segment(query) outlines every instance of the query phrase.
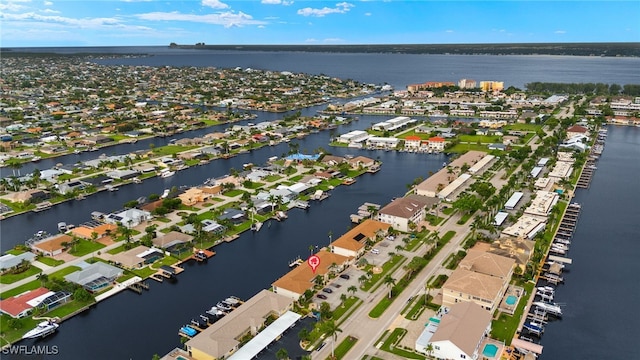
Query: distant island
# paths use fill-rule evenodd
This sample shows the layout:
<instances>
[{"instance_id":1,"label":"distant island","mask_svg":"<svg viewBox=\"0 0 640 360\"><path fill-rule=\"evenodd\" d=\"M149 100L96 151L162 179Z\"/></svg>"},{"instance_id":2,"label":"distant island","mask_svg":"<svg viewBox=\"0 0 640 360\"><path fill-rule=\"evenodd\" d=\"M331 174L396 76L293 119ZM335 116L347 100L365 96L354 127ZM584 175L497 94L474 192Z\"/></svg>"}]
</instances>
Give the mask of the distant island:
<instances>
[{"instance_id":1,"label":"distant island","mask_svg":"<svg viewBox=\"0 0 640 360\"><path fill-rule=\"evenodd\" d=\"M459 54L469 55L473 54L494 55L558 55L581 56L630 57L640 57L640 42L630 42L626 43L524 43L482 44L386 44L354 45L207 45L203 42L192 45L184 45L173 43L169 44L169 48L182 49L231 50L254 51L284 51L362 53L389 53L412 54Z\"/></svg>"}]
</instances>

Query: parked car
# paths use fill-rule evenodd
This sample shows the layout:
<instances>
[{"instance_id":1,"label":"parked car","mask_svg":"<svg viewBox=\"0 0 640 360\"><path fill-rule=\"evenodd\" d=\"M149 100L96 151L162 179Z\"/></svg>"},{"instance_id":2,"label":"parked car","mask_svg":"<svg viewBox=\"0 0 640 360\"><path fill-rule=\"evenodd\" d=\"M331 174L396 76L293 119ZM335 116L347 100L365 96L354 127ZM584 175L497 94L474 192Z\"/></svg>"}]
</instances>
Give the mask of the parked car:
<instances>
[{"instance_id":1,"label":"parked car","mask_svg":"<svg viewBox=\"0 0 640 360\"><path fill-rule=\"evenodd\" d=\"M321 299L326 300L327 298L327 296L323 294L317 294L316 296Z\"/></svg>"},{"instance_id":2,"label":"parked car","mask_svg":"<svg viewBox=\"0 0 640 360\"><path fill-rule=\"evenodd\" d=\"M332 293L333 291L332 289L328 288L323 288L322 291L326 293Z\"/></svg>"},{"instance_id":3,"label":"parked car","mask_svg":"<svg viewBox=\"0 0 640 360\"><path fill-rule=\"evenodd\" d=\"M379 250L374 248L374 249L371 250L371 253L375 254L379 254L380 252Z\"/></svg>"},{"instance_id":4,"label":"parked car","mask_svg":"<svg viewBox=\"0 0 640 360\"><path fill-rule=\"evenodd\" d=\"M333 283L330 285L336 288L340 288L341 286L342 285L335 283Z\"/></svg>"},{"instance_id":5,"label":"parked car","mask_svg":"<svg viewBox=\"0 0 640 360\"><path fill-rule=\"evenodd\" d=\"M343 274L339 275L340 278L348 280L349 278L350 280L350 276L347 274Z\"/></svg>"}]
</instances>

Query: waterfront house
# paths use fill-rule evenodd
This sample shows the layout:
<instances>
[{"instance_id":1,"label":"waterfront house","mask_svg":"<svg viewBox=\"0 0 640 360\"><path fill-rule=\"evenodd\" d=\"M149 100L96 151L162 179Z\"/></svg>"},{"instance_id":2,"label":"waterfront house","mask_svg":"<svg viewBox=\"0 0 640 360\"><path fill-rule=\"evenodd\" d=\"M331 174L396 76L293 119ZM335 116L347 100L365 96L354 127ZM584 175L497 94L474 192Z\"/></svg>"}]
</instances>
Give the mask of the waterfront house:
<instances>
[{"instance_id":1,"label":"waterfront house","mask_svg":"<svg viewBox=\"0 0 640 360\"><path fill-rule=\"evenodd\" d=\"M453 272L445 283L442 288L443 298L443 305L449 307L457 303L469 301L473 301L487 310L491 312L498 306L500 300L507 289L512 275L515 263L514 259L476 250L469 250L468 254L460 263L459 267Z\"/></svg>"},{"instance_id":2,"label":"waterfront house","mask_svg":"<svg viewBox=\"0 0 640 360\"><path fill-rule=\"evenodd\" d=\"M376 161L372 159L367 157L361 156L357 156L353 158L348 160L348 162L351 166L351 167L356 169L361 167L364 168L368 168L374 165Z\"/></svg>"},{"instance_id":3,"label":"waterfront house","mask_svg":"<svg viewBox=\"0 0 640 360\"><path fill-rule=\"evenodd\" d=\"M86 267L79 271L74 272L65 276L65 280L79 285L91 292L96 292L108 286L123 274L123 270L103 262L98 261Z\"/></svg>"},{"instance_id":4,"label":"waterfront house","mask_svg":"<svg viewBox=\"0 0 640 360\"><path fill-rule=\"evenodd\" d=\"M575 125L568 128L567 127L566 134L566 139L570 139L577 136L588 136L588 129L585 127L579 125Z\"/></svg>"},{"instance_id":5,"label":"waterfront house","mask_svg":"<svg viewBox=\"0 0 640 360\"><path fill-rule=\"evenodd\" d=\"M128 228L132 228L142 223L142 222L150 220L152 217L151 212L134 208L133 208L115 213L112 213L105 216L105 222L117 225L119 223Z\"/></svg>"},{"instance_id":6,"label":"waterfront house","mask_svg":"<svg viewBox=\"0 0 640 360\"><path fill-rule=\"evenodd\" d=\"M47 191L36 189L31 189L17 192L12 192L2 197L2 198L15 203L23 203L27 202L32 203L36 203L47 199L51 196Z\"/></svg>"},{"instance_id":7,"label":"waterfront house","mask_svg":"<svg viewBox=\"0 0 640 360\"><path fill-rule=\"evenodd\" d=\"M335 253L342 256L358 258L364 254L367 241L370 240L375 241L377 236L385 236L391 225L374 220L367 219L365 220L331 243L331 250Z\"/></svg>"},{"instance_id":8,"label":"waterfront house","mask_svg":"<svg viewBox=\"0 0 640 360\"><path fill-rule=\"evenodd\" d=\"M38 305L46 298L55 293L43 287L41 287L36 289L27 291L12 297L0 300L0 312L13 318L23 318L29 316Z\"/></svg>"},{"instance_id":9,"label":"waterfront house","mask_svg":"<svg viewBox=\"0 0 640 360\"><path fill-rule=\"evenodd\" d=\"M92 227L85 225L77 226L71 230L71 234L74 236L86 239L92 239L95 233L98 239L108 235L115 234L117 230L117 226L113 224L100 224L99 226Z\"/></svg>"},{"instance_id":10,"label":"waterfront house","mask_svg":"<svg viewBox=\"0 0 640 360\"><path fill-rule=\"evenodd\" d=\"M425 354L430 353L426 350L431 345L432 351L429 355L437 359L480 359L481 346L490 332L491 328L491 314L484 310L479 306L472 302L464 302L452 305L449 311L443 315L435 327L435 332L427 326L416 342L415 347L417 351Z\"/></svg>"},{"instance_id":11,"label":"waterfront house","mask_svg":"<svg viewBox=\"0 0 640 360\"><path fill-rule=\"evenodd\" d=\"M320 258L320 264L314 273L310 266L298 266L277 280L272 285L275 293L289 297L297 301L307 290L311 290L317 281L321 281L324 283L330 272L340 272L342 269L350 264L353 258L329 252L323 250L315 254Z\"/></svg>"},{"instance_id":12,"label":"waterfront house","mask_svg":"<svg viewBox=\"0 0 640 360\"><path fill-rule=\"evenodd\" d=\"M198 203L206 201L216 195L220 194L222 190L221 186L218 185L216 186L194 187L187 190L183 193L177 196L182 202L186 206L192 206Z\"/></svg>"},{"instance_id":13,"label":"waterfront house","mask_svg":"<svg viewBox=\"0 0 640 360\"><path fill-rule=\"evenodd\" d=\"M160 236L153 239L152 240L153 245L160 248L165 249L169 249L178 245L191 242L194 238L193 236L176 231L171 231L168 233Z\"/></svg>"},{"instance_id":14,"label":"waterfront house","mask_svg":"<svg viewBox=\"0 0 640 360\"><path fill-rule=\"evenodd\" d=\"M104 258L111 261L118 266L128 269L138 269L163 257L164 255L160 250L140 245L132 249L116 254L104 254Z\"/></svg>"},{"instance_id":15,"label":"waterfront house","mask_svg":"<svg viewBox=\"0 0 640 360\"><path fill-rule=\"evenodd\" d=\"M232 208L228 208L223 211L223 213L217 218L220 220L228 220L232 223L236 225L240 224L245 221L247 220L245 212L239 209Z\"/></svg>"},{"instance_id":16,"label":"waterfront house","mask_svg":"<svg viewBox=\"0 0 640 360\"><path fill-rule=\"evenodd\" d=\"M196 360L233 359L234 353L242 347L241 339L249 335L256 339L260 337L264 339L275 332L274 337L278 337L296 322L300 315L296 316L292 323L288 323L284 326L278 326L278 319L273 323L277 329L270 327L268 331L259 332L264 326L268 318L274 318L283 319L287 318L286 314L298 315L290 312L294 303L291 298L277 294L267 290L263 290L237 308L186 342L185 346L190 358ZM263 343L255 350L259 352L271 343L275 339L271 339ZM254 358L250 356L245 359Z\"/></svg>"},{"instance_id":17,"label":"waterfront house","mask_svg":"<svg viewBox=\"0 0 640 360\"><path fill-rule=\"evenodd\" d=\"M50 237L34 243L30 243L29 245L33 251L37 252L46 256L54 256L62 253L65 249L67 245L72 243L74 240L71 236L63 234L51 237Z\"/></svg>"},{"instance_id":18,"label":"waterfront house","mask_svg":"<svg viewBox=\"0 0 640 360\"><path fill-rule=\"evenodd\" d=\"M71 181L65 182L57 185L58 192L64 195L70 193L74 191L80 191L85 190L83 189L91 184L81 180L73 180Z\"/></svg>"},{"instance_id":19,"label":"waterfront house","mask_svg":"<svg viewBox=\"0 0 640 360\"><path fill-rule=\"evenodd\" d=\"M417 224L425 217L425 210L427 206L431 206L435 201L425 197L418 195L410 198L406 197L396 199L379 210L377 217L378 221L391 225L396 230L406 232L410 231L410 224Z\"/></svg>"},{"instance_id":20,"label":"waterfront house","mask_svg":"<svg viewBox=\"0 0 640 360\"><path fill-rule=\"evenodd\" d=\"M442 137L436 136L428 139L428 142L427 140L429 150L435 152L440 152L444 151L446 143L445 139Z\"/></svg>"}]
</instances>

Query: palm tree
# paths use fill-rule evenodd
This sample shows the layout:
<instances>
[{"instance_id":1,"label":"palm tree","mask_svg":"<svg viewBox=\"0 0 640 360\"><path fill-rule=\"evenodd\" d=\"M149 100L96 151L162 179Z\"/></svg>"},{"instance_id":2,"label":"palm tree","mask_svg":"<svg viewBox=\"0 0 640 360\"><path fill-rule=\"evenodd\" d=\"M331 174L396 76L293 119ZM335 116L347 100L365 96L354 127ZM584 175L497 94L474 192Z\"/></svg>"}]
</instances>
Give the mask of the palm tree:
<instances>
[{"instance_id":1,"label":"palm tree","mask_svg":"<svg viewBox=\"0 0 640 360\"><path fill-rule=\"evenodd\" d=\"M271 212L274 212L275 207L277 199L277 196L273 194L271 194L268 196L268 200L271 204L271 208L272 208Z\"/></svg>"},{"instance_id":2,"label":"palm tree","mask_svg":"<svg viewBox=\"0 0 640 360\"><path fill-rule=\"evenodd\" d=\"M37 277L38 280L40 280L42 286L46 286L45 285L48 281L49 278L47 274L43 273L40 273Z\"/></svg>"},{"instance_id":3,"label":"palm tree","mask_svg":"<svg viewBox=\"0 0 640 360\"><path fill-rule=\"evenodd\" d=\"M352 285L347 288L347 291L352 293L351 297L352 296L357 292L357 287L353 285Z\"/></svg>"},{"instance_id":4,"label":"palm tree","mask_svg":"<svg viewBox=\"0 0 640 360\"><path fill-rule=\"evenodd\" d=\"M393 279L390 275L386 275L383 282L389 289L389 298L393 297L392 296L392 290L396 283L395 279Z\"/></svg>"},{"instance_id":5,"label":"palm tree","mask_svg":"<svg viewBox=\"0 0 640 360\"><path fill-rule=\"evenodd\" d=\"M335 320L327 320L322 326L323 330L325 333L327 337L331 337L333 339L332 343L331 354L331 359L335 358L334 353L334 345L337 340L337 336L339 332L343 332L342 331L334 321Z\"/></svg>"},{"instance_id":6,"label":"palm tree","mask_svg":"<svg viewBox=\"0 0 640 360\"><path fill-rule=\"evenodd\" d=\"M290 359L289 358L289 356L287 350L284 348L280 348L276 353L276 358L280 360Z\"/></svg>"},{"instance_id":7,"label":"palm tree","mask_svg":"<svg viewBox=\"0 0 640 360\"><path fill-rule=\"evenodd\" d=\"M369 279L367 275L364 274L362 275L358 278L359 283L362 284L368 280Z\"/></svg>"}]
</instances>

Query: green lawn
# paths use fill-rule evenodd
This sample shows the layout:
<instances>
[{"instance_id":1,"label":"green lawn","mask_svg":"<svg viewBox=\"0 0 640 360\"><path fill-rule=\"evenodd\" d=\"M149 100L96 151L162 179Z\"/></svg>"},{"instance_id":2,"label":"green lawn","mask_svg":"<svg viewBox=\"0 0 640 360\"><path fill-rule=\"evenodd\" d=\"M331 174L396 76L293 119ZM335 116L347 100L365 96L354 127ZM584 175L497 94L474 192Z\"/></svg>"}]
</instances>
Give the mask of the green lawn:
<instances>
[{"instance_id":1,"label":"green lawn","mask_svg":"<svg viewBox=\"0 0 640 360\"><path fill-rule=\"evenodd\" d=\"M387 352L390 352L399 356L406 359L419 359L423 360L427 358L423 355L395 347L406 334L407 330L403 328L395 328L381 346L380 349Z\"/></svg>"},{"instance_id":2,"label":"green lawn","mask_svg":"<svg viewBox=\"0 0 640 360\"><path fill-rule=\"evenodd\" d=\"M27 270L16 274L5 274L1 276L0 277L0 283L5 284L10 284L37 274L43 271L39 268L34 266L30 266Z\"/></svg>"},{"instance_id":3,"label":"green lawn","mask_svg":"<svg viewBox=\"0 0 640 360\"><path fill-rule=\"evenodd\" d=\"M58 317L62 318L69 315L94 303L95 302L87 302L71 301L56 308L48 313L47 312L47 316Z\"/></svg>"},{"instance_id":4,"label":"green lawn","mask_svg":"<svg viewBox=\"0 0 640 360\"><path fill-rule=\"evenodd\" d=\"M361 288L364 291L368 291L381 279L388 273L392 270L400 266L406 259L403 255L396 254L388 261L382 265L382 272L378 274L373 274L371 278L368 281L364 282ZM371 264L367 265L367 270L373 266Z\"/></svg>"},{"instance_id":5,"label":"green lawn","mask_svg":"<svg viewBox=\"0 0 640 360\"><path fill-rule=\"evenodd\" d=\"M148 277L157 272L157 269L153 269L149 267L145 267L141 269L132 270L131 273L132 271L135 275L140 277L144 279L148 278Z\"/></svg>"},{"instance_id":6,"label":"green lawn","mask_svg":"<svg viewBox=\"0 0 640 360\"><path fill-rule=\"evenodd\" d=\"M15 249L11 249L7 251L6 250L6 254L10 254L16 256L26 252L26 251L21 249L17 249L13 248Z\"/></svg>"},{"instance_id":7,"label":"green lawn","mask_svg":"<svg viewBox=\"0 0 640 360\"><path fill-rule=\"evenodd\" d=\"M503 127L503 130L507 131L511 130L522 131L532 131L534 132L542 128L542 125L534 124L528 124L517 123L513 124L507 125Z\"/></svg>"},{"instance_id":8,"label":"green lawn","mask_svg":"<svg viewBox=\"0 0 640 360\"><path fill-rule=\"evenodd\" d=\"M337 307L333 312L333 317L336 321L338 320L353 307L354 307L355 304L360 302L359 298L355 296L348 296L348 297L345 302ZM356 305L354 309L358 307Z\"/></svg>"},{"instance_id":9,"label":"green lawn","mask_svg":"<svg viewBox=\"0 0 640 360\"><path fill-rule=\"evenodd\" d=\"M166 266L172 265L179 261L180 260L172 256L165 256L165 257L155 262L150 266L155 269L159 269L161 266L168 265Z\"/></svg>"},{"instance_id":10,"label":"green lawn","mask_svg":"<svg viewBox=\"0 0 640 360\"><path fill-rule=\"evenodd\" d=\"M166 156L171 155L190 150L197 148L199 147L197 146L186 146L172 145L168 145L166 146L158 147L153 150L154 156Z\"/></svg>"},{"instance_id":11,"label":"green lawn","mask_svg":"<svg viewBox=\"0 0 640 360\"><path fill-rule=\"evenodd\" d=\"M51 257L42 256L36 259L38 261L46 265L54 267L59 265L64 264L64 261L51 258Z\"/></svg>"},{"instance_id":12,"label":"green lawn","mask_svg":"<svg viewBox=\"0 0 640 360\"><path fill-rule=\"evenodd\" d=\"M457 144L452 147L445 150L446 152L455 153L466 153L467 151L474 150L479 151L488 152L487 144L483 145L484 144L478 145L474 143L472 144L469 143L465 144L459 143L461 144Z\"/></svg>"},{"instance_id":13,"label":"green lawn","mask_svg":"<svg viewBox=\"0 0 640 360\"><path fill-rule=\"evenodd\" d=\"M273 182L278 180L284 177L281 177L283 176L273 174L275 175L269 175L264 178L264 181L267 182Z\"/></svg>"},{"instance_id":14,"label":"green lawn","mask_svg":"<svg viewBox=\"0 0 640 360\"><path fill-rule=\"evenodd\" d=\"M32 281L7 291L0 293L0 298L5 299L21 294L27 291L33 290L38 288L43 285L42 284L40 280L34 280Z\"/></svg>"},{"instance_id":15,"label":"green lawn","mask_svg":"<svg viewBox=\"0 0 640 360\"><path fill-rule=\"evenodd\" d=\"M79 257L95 252L105 247L103 244L83 239L79 239L77 243L70 248L69 254Z\"/></svg>"},{"instance_id":16,"label":"green lawn","mask_svg":"<svg viewBox=\"0 0 640 360\"><path fill-rule=\"evenodd\" d=\"M126 250L127 250L125 246L127 244L123 244L117 247L107 251L107 253L114 255L125 251Z\"/></svg>"},{"instance_id":17,"label":"green lawn","mask_svg":"<svg viewBox=\"0 0 640 360\"><path fill-rule=\"evenodd\" d=\"M411 305L410 310L406 313L405 318L409 320L416 320L422 313L426 308L427 304L425 304L424 295L420 295L422 296L416 296L412 304L409 305ZM428 296L428 301L432 300L432 296Z\"/></svg>"},{"instance_id":18,"label":"green lawn","mask_svg":"<svg viewBox=\"0 0 640 360\"><path fill-rule=\"evenodd\" d=\"M55 278L54 277L62 279L64 279L64 275L65 276L74 272L77 271L81 270L81 268L77 266L69 266L48 275L50 279L51 278Z\"/></svg>"},{"instance_id":19,"label":"green lawn","mask_svg":"<svg viewBox=\"0 0 640 360\"><path fill-rule=\"evenodd\" d=\"M501 142L501 137L496 135L459 135L459 138L461 142L477 143L479 140L479 142L484 144L491 143L496 143Z\"/></svg>"},{"instance_id":20,"label":"green lawn","mask_svg":"<svg viewBox=\"0 0 640 360\"><path fill-rule=\"evenodd\" d=\"M497 320L492 320L491 333L491 337L498 340L504 341L506 345L510 345L512 339L513 339L521 318L524 312L524 308L528 301L528 299L531 294L535 284L531 282L529 282L523 285L526 295L520 298L516 311L513 316L501 313Z\"/></svg>"},{"instance_id":21,"label":"green lawn","mask_svg":"<svg viewBox=\"0 0 640 360\"><path fill-rule=\"evenodd\" d=\"M351 336L347 336L338 346L335 347L334 352L334 359L342 359L347 353L355 344L358 340L357 338ZM327 359L331 359L330 355Z\"/></svg>"},{"instance_id":22,"label":"green lawn","mask_svg":"<svg viewBox=\"0 0 640 360\"><path fill-rule=\"evenodd\" d=\"M2 332L2 336L0 338L0 346L6 345L9 343L13 343L21 339L24 334L36 326L39 320L34 320L29 317L15 320L11 320L11 319L8 315L2 314L0 317L0 331ZM11 325L17 326L17 328L12 327Z\"/></svg>"},{"instance_id":23,"label":"green lawn","mask_svg":"<svg viewBox=\"0 0 640 360\"><path fill-rule=\"evenodd\" d=\"M223 193L224 196L231 197L235 197L240 195L244 193L244 191L238 189L234 189Z\"/></svg>"}]
</instances>

